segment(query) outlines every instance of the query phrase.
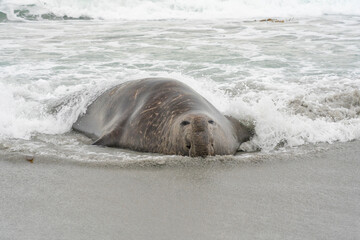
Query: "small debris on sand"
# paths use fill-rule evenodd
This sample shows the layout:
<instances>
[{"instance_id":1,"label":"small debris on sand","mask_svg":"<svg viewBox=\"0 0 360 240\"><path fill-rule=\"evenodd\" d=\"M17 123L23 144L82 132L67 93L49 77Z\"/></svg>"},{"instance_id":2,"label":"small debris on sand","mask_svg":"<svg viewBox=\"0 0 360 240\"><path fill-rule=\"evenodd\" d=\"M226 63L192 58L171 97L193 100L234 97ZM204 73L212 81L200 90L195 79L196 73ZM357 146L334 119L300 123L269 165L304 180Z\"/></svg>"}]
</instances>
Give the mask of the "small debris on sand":
<instances>
[{"instance_id":1,"label":"small debris on sand","mask_svg":"<svg viewBox=\"0 0 360 240\"><path fill-rule=\"evenodd\" d=\"M33 163L34 159L34 156L30 155L26 155L25 158L28 162Z\"/></svg>"},{"instance_id":2,"label":"small debris on sand","mask_svg":"<svg viewBox=\"0 0 360 240\"><path fill-rule=\"evenodd\" d=\"M267 19L263 19L259 21L262 22L269 22L284 23L285 21L286 20L281 20L269 18Z\"/></svg>"}]
</instances>

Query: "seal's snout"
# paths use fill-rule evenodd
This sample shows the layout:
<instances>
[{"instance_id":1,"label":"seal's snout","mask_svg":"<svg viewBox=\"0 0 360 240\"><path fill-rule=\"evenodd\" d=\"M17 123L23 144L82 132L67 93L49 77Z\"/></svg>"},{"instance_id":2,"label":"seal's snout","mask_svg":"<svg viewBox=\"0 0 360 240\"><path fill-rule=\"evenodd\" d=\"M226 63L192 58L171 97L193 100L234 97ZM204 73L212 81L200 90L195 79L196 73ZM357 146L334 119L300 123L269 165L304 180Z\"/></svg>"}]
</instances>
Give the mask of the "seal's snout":
<instances>
[{"instance_id":1,"label":"seal's snout","mask_svg":"<svg viewBox=\"0 0 360 240\"><path fill-rule=\"evenodd\" d=\"M189 150L189 156L194 157L200 156L201 157L205 157L210 155L214 155L214 151L212 134L208 126L210 122L214 122L212 120L208 120L201 116L199 117L194 117L189 124L191 124L191 136L190 141L187 145L187 146Z\"/></svg>"},{"instance_id":2,"label":"seal's snout","mask_svg":"<svg viewBox=\"0 0 360 240\"><path fill-rule=\"evenodd\" d=\"M192 127L195 133L196 132L202 132L207 130L207 120L206 122L203 118L199 117L195 117L192 122Z\"/></svg>"}]
</instances>

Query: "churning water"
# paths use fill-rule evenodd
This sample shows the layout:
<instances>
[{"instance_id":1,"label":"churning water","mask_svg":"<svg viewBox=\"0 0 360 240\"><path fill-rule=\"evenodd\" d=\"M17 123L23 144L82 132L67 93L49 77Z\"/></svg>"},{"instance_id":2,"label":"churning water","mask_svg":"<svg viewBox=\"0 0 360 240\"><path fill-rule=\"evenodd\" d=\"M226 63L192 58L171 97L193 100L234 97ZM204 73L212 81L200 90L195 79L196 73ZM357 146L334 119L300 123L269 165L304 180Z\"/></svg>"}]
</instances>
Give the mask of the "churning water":
<instances>
[{"instance_id":1,"label":"churning water","mask_svg":"<svg viewBox=\"0 0 360 240\"><path fill-rule=\"evenodd\" d=\"M324 1L277 0L264 3L260 1L231 0L193 1L152 1L148 0L126 1L94 0L90 1L46 0L41 1L21 0L12 1L0 0L0 149L4 154L19 153L53 156L80 161L134 161L138 159L173 158L151 154L142 154L124 150L103 148L89 145L92 141L70 130L77 118L96 97L111 86L143 77L169 77L177 79L191 86L223 112L255 126L256 136L242 148L246 150L260 149L263 154L301 145L352 141L360 138L360 1Z\"/></svg>"}]
</instances>

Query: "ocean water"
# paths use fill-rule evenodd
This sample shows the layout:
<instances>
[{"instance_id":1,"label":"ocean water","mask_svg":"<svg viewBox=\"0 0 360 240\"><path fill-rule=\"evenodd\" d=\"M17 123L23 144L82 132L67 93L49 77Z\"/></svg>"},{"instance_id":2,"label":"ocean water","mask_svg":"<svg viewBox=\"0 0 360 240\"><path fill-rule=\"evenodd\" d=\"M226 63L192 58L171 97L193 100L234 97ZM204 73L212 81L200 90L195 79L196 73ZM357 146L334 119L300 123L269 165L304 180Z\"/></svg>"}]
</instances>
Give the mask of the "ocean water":
<instances>
[{"instance_id":1,"label":"ocean water","mask_svg":"<svg viewBox=\"0 0 360 240\"><path fill-rule=\"evenodd\" d=\"M181 161L184 157L167 156L91 146L91 140L71 130L71 126L97 96L112 86L123 82L146 77L168 77L177 79L191 86L212 103L222 112L254 126L256 134L252 140L240 147L246 152L259 151L226 158L237 159L246 159L254 155L261 156L282 152L301 152L309 146L315 149L325 143L346 142L360 139L360 1L338 0L247 1L243 0L179 1L152 1L148 0L126 1L94 0L90 1L50 0L39 1L25 0L0 0L0 150L2 155L17 154L33 155L79 162L115 163L170 160Z\"/></svg>"}]
</instances>

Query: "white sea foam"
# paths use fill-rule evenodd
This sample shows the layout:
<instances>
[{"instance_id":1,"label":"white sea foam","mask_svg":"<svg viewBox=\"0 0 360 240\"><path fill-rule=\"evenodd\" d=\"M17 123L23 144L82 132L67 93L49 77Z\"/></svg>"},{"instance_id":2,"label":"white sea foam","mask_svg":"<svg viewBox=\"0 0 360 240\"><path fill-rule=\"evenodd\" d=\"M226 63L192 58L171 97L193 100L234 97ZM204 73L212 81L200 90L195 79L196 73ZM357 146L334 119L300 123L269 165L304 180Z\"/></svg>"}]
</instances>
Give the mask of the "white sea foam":
<instances>
[{"instance_id":1,"label":"white sea foam","mask_svg":"<svg viewBox=\"0 0 360 240\"><path fill-rule=\"evenodd\" d=\"M0 62L0 144L10 139L35 139L46 134L48 143L52 144L52 135L56 139L71 130L71 126L96 96L109 87L124 81L153 76L176 78L189 85L211 102L222 112L233 116L247 123L254 123L256 134L249 148L260 148L267 151L283 146L297 146L310 143L360 140L360 78L359 63L360 39L359 18L331 16L327 18L312 19L297 23L292 22L283 24L223 21L168 21L141 21L111 22L91 21L7 23L0 28L0 51L2 55Z\"/></svg>"},{"instance_id":2,"label":"white sea foam","mask_svg":"<svg viewBox=\"0 0 360 240\"><path fill-rule=\"evenodd\" d=\"M123 1L101 0L89 0L87 1L77 0L3 0L0 3L0 10L8 15L8 19L13 20L17 20L20 18L26 18L33 19L35 15L37 19L41 19L41 15L50 13L56 16L61 17L65 16L75 18L85 16L96 19L175 19L203 19L230 18L243 19L276 17L281 18L319 16L326 14L337 14L360 15L360 2L356 0L290 0L286 1L280 0L267 1L261 0L255 0L251 1L243 0L201 0L197 1L189 0L174 0L170 1L164 0L143 0ZM21 10L15 14L14 10Z\"/></svg>"},{"instance_id":3,"label":"white sea foam","mask_svg":"<svg viewBox=\"0 0 360 240\"><path fill-rule=\"evenodd\" d=\"M346 109L356 108L352 117L347 116L347 112L336 112L339 119L333 120L328 112L322 117L317 116L326 105L321 105L318 112L313 112L314 116L294 113L288 104L289 100L274 97L265 92L257 94L256 98L249 98L252 94L236 97L230 97L223 90L219 89L217 83L204 79L195 79L177 74L168 74L164 73L159 76L178 79L191 86L202 95L215 105L218 109L226 114L234 116L247 123L254 123L256 135L252 141L252 149L260 148L266 151L272 150L284 146L297 146L309 143L343 141L348 141L360 138L359 99L359 94L355 91L352 96L348 93L344 93L344 99L340 100L338 95L331 100L341 105L348 105ZM88 85L74 86L69 94L69 87L59 86L50 91L48 82L40 80L27 86L12 87L0 85L1 100L0 111L0 138L19 138L28 139L38 133L53 134L62 134L70 131L72 124L80 114L86 111L86 106L100 93L106 89L100 82ZM312 108L316 107L317 102L307 102ZM53 92L53 94L40 95L40 92ZM133 77L142 78L142 74ZM301 105L295 107L298 111Z\"/></svg>"}]
</instances>

